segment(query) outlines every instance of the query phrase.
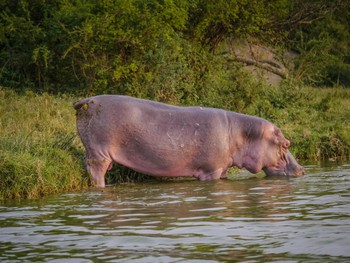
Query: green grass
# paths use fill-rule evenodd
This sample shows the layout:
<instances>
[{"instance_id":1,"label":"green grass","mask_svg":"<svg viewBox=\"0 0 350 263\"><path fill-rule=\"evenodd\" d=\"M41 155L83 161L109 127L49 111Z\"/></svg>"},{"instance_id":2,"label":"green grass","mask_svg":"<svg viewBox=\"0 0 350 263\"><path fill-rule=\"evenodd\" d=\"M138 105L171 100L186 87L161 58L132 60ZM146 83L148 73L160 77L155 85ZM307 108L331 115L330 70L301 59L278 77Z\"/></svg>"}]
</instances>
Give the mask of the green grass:
<instances>
[{"instance_id":1,"label":"green grass","mask_svg":"<svg viewBox=\"0 0 350 263\"><path fill-rule=\"evenodd\" d=\"M78 190L88 187L89 181L83 166L84 150L76 132L75 121L75 112L71 105L77 99L70 95L61 96L44 94L39 95L29 92L22 94L18 94L8 89L0 89L0 199L21 198L37 198L44 195L74 190ZM341 88L325 89L317 89L286 82L279 87L273 87L259 83L231 93L216 93L206 101L192 104L220 107L263 117L277 124L292 142L291 151L301 160L346 159L350 157L350 90ZM107 178L107 183L138 181L145 178L123 167L117 166ZM189 100L185 104L191 104Z\"/></svg>"},{"instance_id":2,"label":"green grass","mask_svg":"<svg viewBox=\"0 0 350 263\"><path fill-rule=\"evenodd\" d=\"M0 199L15 198L35 198L43 195L76 189L80 189L86 186L82 162L82 151L80 142L75 131L75 116L72 107L73 98L65 96L55 97L47 94L39 95L30 92L23 95L19 95L10 90L0 89L0 143Z\"/></svg>"}]
</instances>

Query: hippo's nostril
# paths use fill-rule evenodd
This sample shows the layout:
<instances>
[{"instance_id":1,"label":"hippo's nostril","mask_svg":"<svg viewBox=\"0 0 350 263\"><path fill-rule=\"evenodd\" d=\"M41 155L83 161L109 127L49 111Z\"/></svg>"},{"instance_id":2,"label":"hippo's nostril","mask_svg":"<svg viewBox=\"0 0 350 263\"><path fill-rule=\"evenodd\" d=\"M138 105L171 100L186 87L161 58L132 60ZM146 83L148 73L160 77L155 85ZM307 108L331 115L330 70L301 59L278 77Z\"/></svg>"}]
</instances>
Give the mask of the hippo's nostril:
<instances>
[{"instance_id":1,"label":"hippo's nostril","mask_svg":"<svg viewBox=\"0 0 350 263\"><path fill-rule=\"evenodd\" d=\"M290 142L289 140L285 140L284 144L283 145L284 148L287 149L289 148L291 143Z\"/></svg>"}]
</instances>

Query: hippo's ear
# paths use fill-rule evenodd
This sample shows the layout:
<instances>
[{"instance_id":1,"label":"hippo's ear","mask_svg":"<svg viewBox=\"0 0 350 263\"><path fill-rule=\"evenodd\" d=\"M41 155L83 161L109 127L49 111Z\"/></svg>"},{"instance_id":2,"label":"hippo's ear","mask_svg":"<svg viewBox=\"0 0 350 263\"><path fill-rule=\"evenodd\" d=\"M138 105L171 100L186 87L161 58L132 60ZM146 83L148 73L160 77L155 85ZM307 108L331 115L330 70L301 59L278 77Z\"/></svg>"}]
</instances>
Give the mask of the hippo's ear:
<instances>
[{"instance_id":1,"label":"hippo's ear","mask_svg":"<svg viewBox=\"0 0 350 263\"><path fill-rule=\"evenodd\" d=\"M288 149L290 146L290 141L285 138L282 133L280 129L278 128L277 127L274 131L274 140L275 144L276 144L284 148L284 149Z\"/></svg>"}]
</instances>

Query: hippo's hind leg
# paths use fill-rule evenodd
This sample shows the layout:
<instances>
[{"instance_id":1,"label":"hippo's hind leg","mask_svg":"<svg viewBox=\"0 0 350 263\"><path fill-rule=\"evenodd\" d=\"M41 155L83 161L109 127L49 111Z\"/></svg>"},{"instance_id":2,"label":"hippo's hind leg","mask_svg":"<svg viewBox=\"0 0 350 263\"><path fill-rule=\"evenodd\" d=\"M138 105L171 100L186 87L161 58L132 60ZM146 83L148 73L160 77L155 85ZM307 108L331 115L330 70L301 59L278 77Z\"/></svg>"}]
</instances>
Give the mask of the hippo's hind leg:
<instances>
[{"instance_id":1,"label":"hippo's hind leg","mask_svg":"<svg viewBox=\"0 0 350 263\"><path fill-rule=\"evenodd\" d=\"M105 187L105 175L108 169L110 169L112 164L112 161L110 160L98 158L86 158L85 162L86 166L86 168L90 176L91 180L95 187Z\"/></svg>"}]
</instances>

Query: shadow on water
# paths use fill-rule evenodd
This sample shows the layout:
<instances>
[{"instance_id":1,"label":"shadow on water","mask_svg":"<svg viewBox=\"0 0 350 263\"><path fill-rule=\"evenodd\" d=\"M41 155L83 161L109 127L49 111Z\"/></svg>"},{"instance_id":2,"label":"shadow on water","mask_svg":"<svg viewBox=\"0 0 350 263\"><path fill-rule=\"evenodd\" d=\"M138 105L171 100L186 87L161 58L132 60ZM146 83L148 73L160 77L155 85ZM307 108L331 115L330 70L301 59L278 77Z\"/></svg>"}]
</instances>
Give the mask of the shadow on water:
<instances>
[{"instance_id":1,"label":"shadow on water","mask_svg":"<svg viewBox=\"0 0 350 263\"><path fill-rule=\"evenodd\" d=\"M220 262L227 261L252 262L349 262L350 256L350 165L345 164L322 167L308 166L308 175L298 178L281 179L257 178L242 180L224 180L212 182L185 181L152 181L144 183L126 184L101 190L93 190L56 196L37 201L13 202L0 204L0 262L30 262L35 261L68 262Z\"/></svg>"}]
</instances>

